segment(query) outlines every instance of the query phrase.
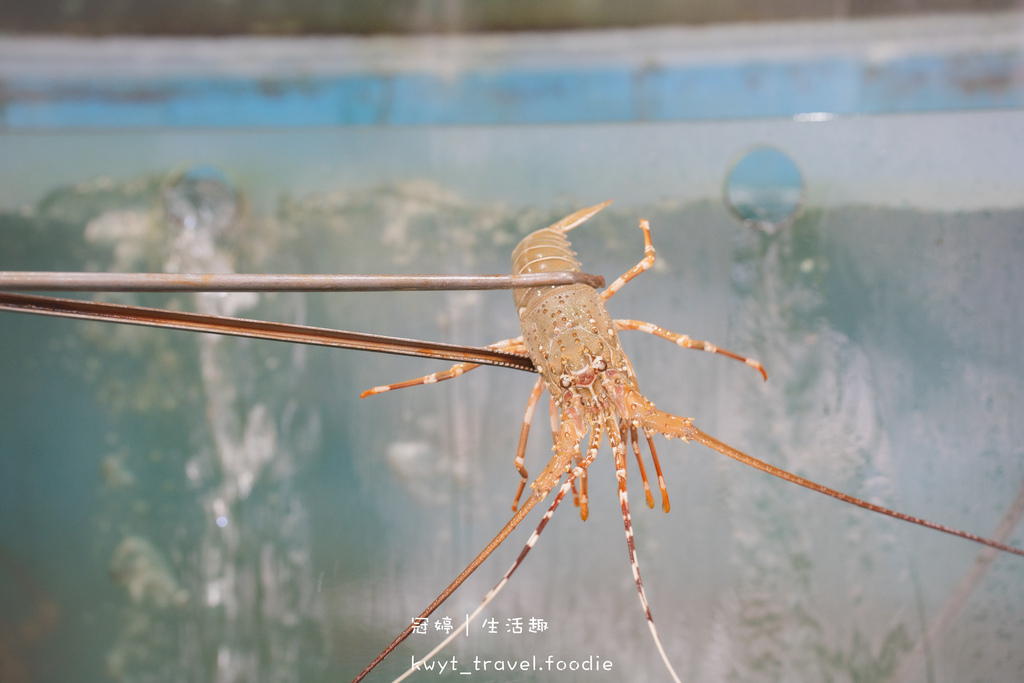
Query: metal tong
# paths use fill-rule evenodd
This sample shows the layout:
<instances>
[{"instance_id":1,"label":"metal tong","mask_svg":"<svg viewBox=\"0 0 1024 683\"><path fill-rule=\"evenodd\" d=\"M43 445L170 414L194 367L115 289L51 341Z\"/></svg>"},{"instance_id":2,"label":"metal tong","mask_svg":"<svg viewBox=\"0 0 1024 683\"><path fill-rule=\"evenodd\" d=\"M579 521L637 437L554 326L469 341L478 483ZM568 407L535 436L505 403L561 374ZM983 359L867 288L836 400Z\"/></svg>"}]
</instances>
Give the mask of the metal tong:
<instances>
[{"instance_id":1,"label":"metal tong","mask_svg":"<svg viewBox=\"0 0 1024 683\"><path fill-rule=\"evenodd\" d=\"M0 310L256 338L493 365L535 372L535 367L528 357L490 348L457 345L290 324L52 297L7 293L11 291L187 291L191 292L268 291L346 291L350 292L442 290L483 290L565 285L583 283L596 287L604 286L604 277L584 273L560 272L547 274L458 276L446 275L351 275L116 273L7 271L0 274L0 292Z\"/></svg>"}]
</instances>

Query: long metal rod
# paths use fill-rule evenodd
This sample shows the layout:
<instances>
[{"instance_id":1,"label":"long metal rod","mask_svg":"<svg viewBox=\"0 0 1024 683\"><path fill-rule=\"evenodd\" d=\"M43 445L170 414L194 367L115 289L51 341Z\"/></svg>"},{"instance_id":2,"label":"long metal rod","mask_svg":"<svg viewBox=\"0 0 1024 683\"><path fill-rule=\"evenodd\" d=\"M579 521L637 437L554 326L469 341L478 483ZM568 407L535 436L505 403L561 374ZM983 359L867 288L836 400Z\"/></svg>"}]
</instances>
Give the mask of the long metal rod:
<instances>
[{"instance_id":1,"label":"long metal rod","mask_svg":"<svg viewBox=\"0 0 1024 683\"><path fill-rule=\"evenodd\" d=\"M53 272L41 271L0 271L0 290L15 291L324 291L366 292L371 291L446 290L480 290L503 289L584 283L594 287L604 287L604 277L584 273L562 272L519 275L356 275L292 274L216 274Z\"/></svg>"},{"instance_id":2,"label":"long metal rod","mask_svg":"<svg viewBox=\"0 0 1024 683\"><path fill-rule=\"evenodd\" d=\"M527 356L481 347L464 346L281 323L182 312L178 311L0 292L0 311L5 311L174 329L361 350L492 365L536 372L534 365Z\"/></svg>"}]
</instances>

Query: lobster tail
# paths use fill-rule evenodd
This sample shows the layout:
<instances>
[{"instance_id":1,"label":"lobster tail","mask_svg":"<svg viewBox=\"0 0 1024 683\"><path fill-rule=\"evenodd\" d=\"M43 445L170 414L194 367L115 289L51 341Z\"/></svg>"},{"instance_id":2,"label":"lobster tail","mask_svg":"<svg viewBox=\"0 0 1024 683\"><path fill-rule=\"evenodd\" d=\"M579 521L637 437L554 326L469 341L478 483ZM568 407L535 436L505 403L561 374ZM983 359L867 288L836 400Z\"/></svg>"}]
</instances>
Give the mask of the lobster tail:
<instances>
[{"instance_id":1,"label":"lobster tail","mask_svg":"<svg viewBox=\"0 0 1024 683\"><path fill-rule=\"evenodd\" d=\"M514 275L559 272L580 272L580 264L564 234L586 220L611 203L608 201L579 211L544 229L535 231L523 239L514 250L512 256L512 271ZM512 290L517 309L527 308L546 291L551 291L552 287L542 288L535 287Z\"/></svg>"}]
</instances>

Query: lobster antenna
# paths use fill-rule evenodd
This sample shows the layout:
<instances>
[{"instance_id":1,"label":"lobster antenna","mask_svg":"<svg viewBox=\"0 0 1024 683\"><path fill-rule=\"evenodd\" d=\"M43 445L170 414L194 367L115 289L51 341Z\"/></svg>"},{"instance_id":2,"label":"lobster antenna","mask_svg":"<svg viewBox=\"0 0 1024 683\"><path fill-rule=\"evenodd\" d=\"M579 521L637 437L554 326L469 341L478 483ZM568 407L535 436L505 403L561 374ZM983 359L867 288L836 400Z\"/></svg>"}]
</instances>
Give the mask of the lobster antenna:
<instances>
[{"instance_id":1,"label":"lobster antenna","mask_svg":"<svg viewBox=\"0 0 1024 683\"><path fill-rule=\"evenodd\" d=\"M1024 550L990 539L877 505L843 493L786 471L748 455L704 433L687 420L656 410L655 424L649 425L656 430L667 429L663 433L687 440L695 440L731 458L779 478L837 499L880 514L959 537L1003 551L1024 557Z\"/></svg>"},{"instance_id":2,"label":"lobster antenna","mask_svg":"<svg viewBox=\"0 0 1024 683\"><path fill-rule=\"evenodd\" d=\"M427 618L431 614L472 574L518 525L531 509L539 502L543 500L543 496L531 496L506 524L492 540L469 564L407 628L353 679L352 683L357 683L364 678L397 647L412 634L416 621Z\"/></svg>"},{"instance_id":3,"label":"lobster antenna","mask_svg":"<svg viewBox=\"0 0 1024 683\"><path fill-rule=\"evenodd\" d=\"M571 489L574 482L593 461L596 455L596 448L591 448L586 458L570 472L566 480L560 488L554 500L534 531L527 541L519 555L497 584L487 593L483 600L473 613L467 616L466 626L472 623L505 586L514 572L522 563L526 556L536 543L545 527L564 497ZM453 641L458 635L458 631L453 630L446 638L393 682L399 683L418 670L420 666L431 659ZM530 505L532 497L521 510ZM383 659L383 655L377 659Z\"/></svg>"},{"instance_id":4,"label":"lobster antenna","mask_svg":"<svg viewBox=\"0 0 1024 683\"><path fill-rule=\"evenodd\" d=\"M618 492L628 551L632 572L641 604L653 639L660 655L675 683L681 683L664 649L653 618L643 585L637 556L626 487L626 445L621 436L621 431L612 429L610 424L609 429L609 440L614 452L616 467L616 477L618 481Z\"/></svg>"}]
</instances>

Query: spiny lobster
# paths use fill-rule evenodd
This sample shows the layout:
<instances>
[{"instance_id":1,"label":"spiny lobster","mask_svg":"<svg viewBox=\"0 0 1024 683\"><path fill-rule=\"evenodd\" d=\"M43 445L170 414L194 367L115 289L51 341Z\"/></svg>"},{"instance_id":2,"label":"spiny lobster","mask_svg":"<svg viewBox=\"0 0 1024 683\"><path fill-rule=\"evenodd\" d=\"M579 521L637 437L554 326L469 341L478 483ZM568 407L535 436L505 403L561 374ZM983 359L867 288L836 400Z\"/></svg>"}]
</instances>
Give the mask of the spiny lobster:
<instances>
[{"instance_id":1,"label":"spiny lobster","mask_svg":"<svg viewBox=\"0 0 1024 683\"><path fill-rule=\"evenodd\" d=\"M521 337L500 341L489 347L529 356L540 375L530 395L515 460L521 481L513 503L514 515L498 534L452 583L419 616L426 619L496 549L534 506L546 497L568 473L554 500L515 562L468 620L473 620L504 586L536 541L562 499L572 489L583 519L588 517L587 472L606 434L614 454L618 492L633 575L652 637L672 679L680 681L661 643L645 596L635 549L626 487L627 441L631 442L638 464L649 508L655 505L639 448L639 431L643 432L649 445L665 512L669 511L669 500L652 437L655 433L688 441L697 441L725 455L780 478L871 511L975 541L1000 550L1024 556L1024 550L866 502L760 461L700 431L690 420L661 411L640 392L633 369L620 344L618 331L638 330L662 337L680 346L710 352L738 360L759 371L766 381L768 376L760 363L685 335L674 333L646 322L611 318L604 305L621 287L654 264L655 254L647 220L639 221L645 240L644 258L602 292L583 284L516 289L513 293L523 332ZM605 202L571 214L552 225L527 235L512 253L513 274L581 270L565 234L610 204ZM545 387L550 395L555 454L530 485L532 491L522 506L518 505L529 479L524 460L526 444L534 412ZM405 387L451 379L480 366L462 362L444 371L413 380L369 389L361 397ZM361 680L414 631L410 624L353 682ZM417 664L430 659L456 636L454 632ZM586 453L579 447L589 431ZM417 669L416 665L397 680L402 680Z\"/></svg>"}]
</instances>

